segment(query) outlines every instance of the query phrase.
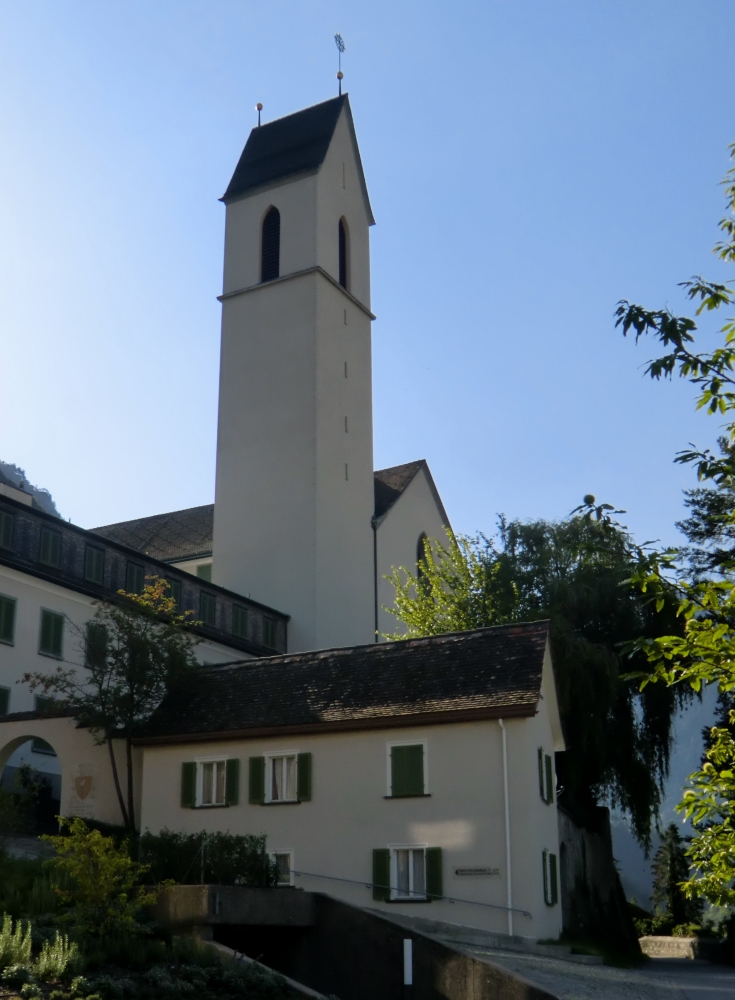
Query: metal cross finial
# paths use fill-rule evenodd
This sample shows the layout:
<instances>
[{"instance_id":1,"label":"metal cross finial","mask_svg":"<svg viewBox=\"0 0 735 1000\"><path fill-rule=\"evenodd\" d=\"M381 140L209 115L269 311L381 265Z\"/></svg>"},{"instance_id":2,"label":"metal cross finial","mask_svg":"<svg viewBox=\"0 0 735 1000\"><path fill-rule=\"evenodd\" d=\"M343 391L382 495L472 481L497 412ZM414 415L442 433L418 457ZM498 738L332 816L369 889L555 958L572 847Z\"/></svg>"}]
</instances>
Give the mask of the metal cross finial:
<instances>
[{"instance_id":1,"label":"metal cross finial","mask_svg":"<svg viewBox=\"0 0 735 1000\"><path fill-rule=\"evenodd\" d=\"M339 82L339 96L342 96L342 84L343 74L341 68L341 56L345 49L344 41L340 33L334 35L334 39L338 49L338 69L337 78Z\"/></svg>"}]
</instances>

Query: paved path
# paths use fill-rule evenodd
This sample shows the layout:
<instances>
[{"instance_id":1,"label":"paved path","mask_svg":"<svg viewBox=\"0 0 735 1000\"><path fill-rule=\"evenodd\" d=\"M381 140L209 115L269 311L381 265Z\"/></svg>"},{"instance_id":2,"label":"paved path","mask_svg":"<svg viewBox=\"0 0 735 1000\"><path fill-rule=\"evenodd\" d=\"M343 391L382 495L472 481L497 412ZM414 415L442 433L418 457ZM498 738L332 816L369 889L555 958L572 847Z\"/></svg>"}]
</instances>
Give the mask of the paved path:
<instances>
[{"instance_id":1,"label":"paved path","mask_svg":"<svg viewBox=\"0 0 735 1000\"><path fill-rule=\"evenodd\" d=\"M652 959L645 966L629 969L577 964L553 958L487 949L473 948L470 952L478 958L484 958L520 975L553 993L562 1000L735 1000L735 969L687 959Z\"/></svg>"}]
</instances>

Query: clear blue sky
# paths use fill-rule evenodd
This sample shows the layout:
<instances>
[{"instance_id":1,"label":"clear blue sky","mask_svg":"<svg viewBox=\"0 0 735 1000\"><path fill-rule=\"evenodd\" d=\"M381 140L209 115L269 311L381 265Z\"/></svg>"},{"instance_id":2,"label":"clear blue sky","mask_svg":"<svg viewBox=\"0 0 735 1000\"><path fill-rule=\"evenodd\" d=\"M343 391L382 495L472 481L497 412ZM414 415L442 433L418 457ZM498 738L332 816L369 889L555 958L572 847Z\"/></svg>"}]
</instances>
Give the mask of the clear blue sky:
<instances>
[{"instance_id":1,"label":"clear blue sky","mask_svg":"<svg viewBox=\"0 0 735 1000\"><path fill-rule=\"evenodd\" d=\"M717 423L693 412L687 385L653 385L641 377L649 347L635 348L614 331L612 313L620 297L679 308L682 298L675 284L696 272L722 275L710 253L724 205L718 183L727 167L727 144L735 139L732 72L733 0L497 0L329 2L202 0L0 0L0 458L23 465L32 481L51 490L63 515L85 527L208 502L213 499L223 221L222 195L262 100L267 121L335 94L335 30L346 39L345 71L376 219L372 246L376 468L426 456L456 529L492 531L497 511L524 518L564 516L588 491L628 509L627 522L640 538L672 539L690 473L671 464L677 448L714 439Z\"/></svg>"}]
</instances>

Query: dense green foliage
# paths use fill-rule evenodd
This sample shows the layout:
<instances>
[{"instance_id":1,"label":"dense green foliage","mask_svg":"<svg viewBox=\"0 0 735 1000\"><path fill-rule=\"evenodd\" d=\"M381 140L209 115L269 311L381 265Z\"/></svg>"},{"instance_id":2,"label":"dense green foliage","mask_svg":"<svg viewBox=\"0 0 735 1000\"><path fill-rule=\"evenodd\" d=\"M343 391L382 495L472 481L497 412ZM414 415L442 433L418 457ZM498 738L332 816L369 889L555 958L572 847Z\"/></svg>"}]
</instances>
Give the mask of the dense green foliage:
<instances>
[{"instance_id":1,"label":"dense green foliage","mask_svg":"<svg viewBox=\"0 0 735 1000\"><path fill-rule=\"evenodd\" d=\"M701 899L687 897L682 888L682 884L689 876L689 865L686 854L686 843L682 837L676 824L670 823L664 831L652 863L653 885L653 900L659 924L658 933L671 933L680 928L689 929L700 924L702 918L703 906Z\"/></svg>"},{"instance_id":2,"label":"dense green foliage","mask_svg":"<svg viewBox=\"0 0 735 1000\"><path fill-rule=\"evenodd\" d=\"M148 870L144 880L159 884L169 880L181 884L209 883L223 885L268 886L276 885L276 868L266 851L266 838L262 835L234 835L222 832L185 834L164 829L158 834L144 833L139 840L139 857Z\"/></svg>"},{"instance_id":3,"label":"dense green foliage","mask_svg":"<svg viewBox=\"0 0 735 1000\"><path fill-rule=\"evenodd\" d=\"M735 560L732 545L735 529L735 515L731 501L735 486L735 320L727 319L720 329L722 343L711 351L698 353L693 345L697 322L691 318L674 316L668 309L653 311L622 301L616 313L624 334L651 335L667 352L649 362L647 372L654 379L681 377L693 384L698 392L697 407L726 419L718 453L692 448L677 455L677 461L694 465L700 481L707 484L687 496L692 515L683 527L699 552L672 550L643 556L632 580L659 609L675 600L684 631L658 637L642 636L629 647L632 658L647 657L646 669L638 672L642 687L654 681L700 691L705 684L717 684L723 710L735 689ZM728 726L713 728L702 769L692 776L679 808L697 831L687 851L692 870L683 887L688 896L701 896L715 903L735 903L735 742L731 734L735 715L729 715ZM689 299L698 303L697 317L735 304L735 285L696 278L684 283ZM728 173L725 184L729 214L720 222L724 238L714 249L724 263L735 264L735 166Z\"/></svg>"},{"instance_id":4,"label":"dense green foliage","mask_svg":"<svg viewBox=\"0 0 735 1000\"><path fill-rule=\"evenodd\" d=\"M620 643L642 635L659 636L677 627L672 604L668 617L656 613L643 597L626 583L637 565L638 549L626 529L612 518L613 509L587 496L585 503L562 522L501 520L497 538L449 536L444 544L427 544L420 575L402 568L391 576L396 595L396 615L410 635L428 635L519 621L550 619L553 655L567 752L556 759L562 802L587 808L604 801L618 805L630 815L637 837L647 846L668 768L672 718L679 700L673 691L659 687L639 692L636 684L621 678Z\"/></svg>"},{"instance_id":5,"label":"dense green foliage","mask_svg":"<svg viewBox=\"0 0 735 1000\"><path fill-rule=\"evenodd\" d=\"M164 579L149 577L141 595L119 591L120 604L100 603L85 629L78 631L79 647L83 670L75 665L49 673L37 672L25 674L23 681L56 701L73 707L80 722L88 727L100 744L107 744L114 783L124 825L132 832L135 828L132 753L132 740L137 728L150 717L168 689L180 680L195 663L192 637L185 629L193 623L193 612L180 613ZM124 738L126 748L127 788L123 794L112 740Z\"/></svg>"},{"instance_id":6,"label":"dense green foliage","mask_svg":"<svg viewBox=\"0 0 735 1000\"><path fill-rule=\"evenodd\" d=\"M141 913L155 901L155 894L141 888L140 883L147 870L146 866L135 862L129 855L126 843L118 847L112 838L103 836L98 830L88 828L81 818L69 819L59 818L60 828L68 830L68 834L41 838L54 846L55 854L45 865L60 877L55 889L65 907L60 919L70 926L78 937L84 938L136 934L140 929Z\"/></svg>"}]
</instances>

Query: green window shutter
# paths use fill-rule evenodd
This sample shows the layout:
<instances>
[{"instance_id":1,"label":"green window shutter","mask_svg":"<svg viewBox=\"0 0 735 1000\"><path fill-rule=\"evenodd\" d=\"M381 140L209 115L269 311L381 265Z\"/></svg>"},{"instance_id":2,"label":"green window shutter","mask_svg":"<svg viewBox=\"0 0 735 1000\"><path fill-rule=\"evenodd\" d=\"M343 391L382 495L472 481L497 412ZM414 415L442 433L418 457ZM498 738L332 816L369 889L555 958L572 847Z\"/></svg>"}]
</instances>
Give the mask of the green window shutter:
<instances>
[{"instance_id":1,"label":"green window shutter","mask_svg":"<svg viewBox=\"0 0 735 1000\"><path fill-rule=\"evenodd\" d=\"M247 628L248 624L247 615L247 611L244 607L237 605L233 605L232 616L232 632L234 636L247 639Z\"/></svg>"},{"instance_id":2,"label":"green window shutter","mask_svg":"<svg viewBox=\"0 0 735 1000\"><path fill-rule=\"evenodd\" d=\"M166 596L174 601L177 612L181 605L181 582L177 580L167 581Z\"/></svg>"},{"instance_id":3,"label":"green window shutter","mask_svg":"<svg viewBox=\"0 0 735 1000\"><path fill-rule=\"evenodd\" d=\"M84 574L86 580L100 585L103 583L104 571L104 550L100 549L95 546L87 545L85 548L85 555Z\"/></svg>"},{"instance_id":4,"label":"green window shutter","mask_svg":"<svg viewBox=\"0 0 735 1000\"><path fill-rule=\"evenodd\" d=\"M0 515L0 548L10 549L12 546L13 536L14 516L1 510Z\"/></svg>"},{"instance_id":5,"label":"green window shutter","mask_svg":"<svg viewBox=\"0 0 735 1000\"><path fill-rule=\"evenodd\" d=\"M0 687L0 716L7 714L9 710L10 695L10 691L8 688Z\"/></svg>"},{"instance_id":6,"label":"green window shutter","mask_svg":"<svg viewBox=\"0 0 735 1000\"><path fill-rule=\"evenodd\" d=\"M263 619L263 645L267 646L276 649L276 622L274 619L264 616Z\"/></svg>"},{"instance_id":7,"label":"green window shutter","mask_svg":"<svg viewBox=\"0 0 735 1000\"><path fill-rule=\"evenodd\" d=\"M539 789L540 797L546 802L545 778L544 759L544 751L540 746L538 749L538 765Z\"/></svg>"},{"instance_id":8,"label":"green window shutter","mask_svg":"<svg viewBox=\"0 0 735 1000\"><path fill-rule=\"evenodd\" d=\"M542 854L543 882L543 888L544 900L548 905L550 896L549 895L548 872L548 851L544 850L543 849Z\"/></svg>"},{"instance_id":9,"label":"green window shutter","mask_svg":"<svg viewBox=\"0 0 735 1000\"><path fill-rule=\"evenodd\" d=\"M195 762L186 762L182 763L181 776L181 804L182 808L194 808L196 804L196 774L197 766Z\"/></svg>"},{"instance_id":10,"label":"green window shutter","mask_svg":"<svg viewBox=\"0 0 735 1000\"><path fill-rule=\"evenodd\" d=\"M14 644L14 639L16 603L15 599L0 595L0 642Z\"/></svg>"},{"instance_id":11,"label":"green window shutter","mask_svg":"<svg viewBox=\"0 0 735 1000\"><path fill-rule=\"evenodd\" d=\"M86 639L85 659L87 667L94 668L103 667L105 663L107 654L107 631L105 627L95 622L89 622L87 626Z\"/></svg>"},{"instance_id":12,"label":"green window shutter","mask_svg":"<svg viewBox=\"0 0 735 1000\"><path fill-rule=\"evenodd\" d=\"M252 804L263 804L265 799L265 757L249 757L249 802Z\"/></svg>"},{"instance_id":13,"label":"green window shutter","mask_svg":"<svg viewBox=\"0 0 735 1000\"><path fill-rule=\"evenodd\" d=\"M557 856L554 854L549 854L549 871L550 893L550 905L556 905L558 902L558 879Z\"/></svg>"},{"instance_id":14,"label":"green window shutter","mask_svg":"<svg viewBox=\"0 0 735 1000\"><path fill-rule=\"evenodd\" d=\"M388 901L390 898L390 851L387 849L374 849L372 861L372 887L373 899L377 901Z\"/></svg>"},{"instance_id":15,"label":"green window shutter","mask_svg":"<svg viewBox=\"0 0 735 1000\"><path fill-rule=\"evenodd\" d=\"M201 592L200 597L200 619L206 625L214 627L216 623L216 604L214 596L205 592Z\"/></svg>"},{"instance_id":16,"label":"green window shutter","mask_svg":"<svg viewBox=\"0 0 735 1000\"><path fill-rule=\"evenodd\" d=\"M197 577L207 582L211 582L212 578L212 563L198 565L196 572Z\"/></svg>"},{"instance_id":17,"label":"green window shutter","mask_svg":"<svg viewBox=\"0 0 735 1000\"><path fill-rule=\"evenodd\" d=\"M39 651L48 655L62 657L64 616L47 610L41 610L41 622Z\"/></svg>"},{"instance_id":18,"label":"green window shutter","mask_svg":"<svg viewBox=\"0 0 735 1000\"><path fill-rule=\"evenodd\" d=\"M240 760L236 758L229 758L226 762L226 804L229 806L236 806L239 802L239 788L240 766Z\"/></svg>"},{"instance_id":19,"label":"green window shutter","mask_svg":"<svg viewBox=\"0 0 735 1000\"><path fill-rule=\"evenodd\" d=\"M391 746L391 796L418 796L424 794L424 749L422 744L414 745Z\"/></svg>"},{"instance_id":20,"label":"green window shutter","mask_svg":"<svg viewBox=\"0 0 735 1000\"><path fill-rule=\"evenodd\" d=\"M554 799L555 784L554 777L553 760L551 755L545 754L545 766L546 788L547 792L546 799L547 804L553 803Z\"/></svg>"},{"instance_id":21,"label":"green window shutter","mask_svg":"<svg viewBox=\"0 0 735 1000\"><path fill-rule=\"evenodd\" d=\"M432 899L440 899L443 895L442 854L441 847L431 847L426 849L426 888L427 898Z\"/></svg>"},{"instance_id":22,"label":"green window shutter","mask_svg":"<svg viewBox=\"0 0 735 1000\"><path fill-rule=\"evenodd\" d=\"M60 533L54 530L42 527L40 535L39 558L39 562L51 567L57 567L60 565L61 543L61 537Z\"/></svg>"},{"instance_id":23,"label":"green window shutter","mask_svg":"<svg viewBox=\"0 0 735 1000\"><path fill-rule=\"evenodd\" d=\"M299 753L297 759L297 798L301 801L310 801L312 794L312 753Z\"/></svg>"},{"instance_id":24,"label":"green window shutter","mask_svg":"<svg viewBox=\"0 0 735 1000\"><path fill-rule=\"evenodd\" d=\"M128 561L126 569L126 592L140 595L143 591L145 583L145 572L143 566Z\"/></svg>"}]
</instances>

